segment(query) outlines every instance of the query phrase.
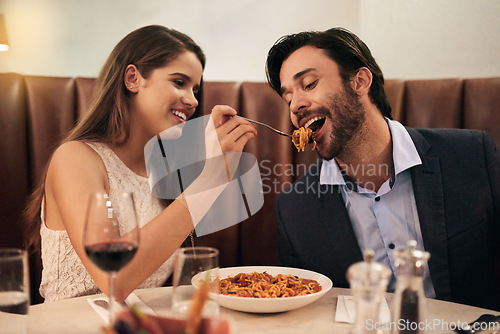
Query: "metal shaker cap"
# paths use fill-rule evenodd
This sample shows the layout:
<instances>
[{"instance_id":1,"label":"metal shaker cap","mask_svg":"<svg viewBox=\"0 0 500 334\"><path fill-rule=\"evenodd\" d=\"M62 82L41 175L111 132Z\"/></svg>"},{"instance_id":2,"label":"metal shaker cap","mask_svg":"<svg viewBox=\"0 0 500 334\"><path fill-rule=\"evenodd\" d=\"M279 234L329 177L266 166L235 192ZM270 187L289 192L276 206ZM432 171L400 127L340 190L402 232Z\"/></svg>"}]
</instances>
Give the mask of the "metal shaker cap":
<instances>
[{"instance_id":1,"label":"metal shaker cap","mask_svg":"<svg viewBox=\"0 0 500 334\"><path fill-rule=\"evenodd\" d=\"M374 250L368 250L363 253L364 260L353 264L348 268L347 275L348 280L352 289L361 288L380 288L384 290L386 289L388 282L391 276L391 270L385 266L373 260L375 255Z\"/></svg>"},{"instance_id":2,"label":"metal shaker cap","mask_svg":"<svg viewBox=\"0 0 500 334\"><path fill-rule=\"evenodd\" d=\"M407 244L407 248L400 250L394 250L394 256L396 261L396 265L400 274L413 275L423 275L423 269L430 257L430 253L425 251L421 251L416 249L418 243L414 240L410 240Z\"/></svg>"}]
</instances>

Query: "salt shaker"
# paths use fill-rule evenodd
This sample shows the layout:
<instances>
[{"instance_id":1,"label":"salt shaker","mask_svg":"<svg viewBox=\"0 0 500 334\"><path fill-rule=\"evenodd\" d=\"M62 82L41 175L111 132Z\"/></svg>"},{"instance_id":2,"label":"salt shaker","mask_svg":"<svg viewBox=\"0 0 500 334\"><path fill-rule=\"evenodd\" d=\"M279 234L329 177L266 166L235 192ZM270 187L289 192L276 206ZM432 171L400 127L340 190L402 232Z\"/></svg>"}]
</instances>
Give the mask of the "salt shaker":
<instances>
[{"instance_id":1,"label":"salt shaker","mask_svg":"<svg viewBox=\"0 0 500 334\"><path fill-rule=\"evenodd\" d=\"M407 243L407 248L403 250L395 250L394 255L396 260L397 274L396 288L393 307L394 309L394 315L393 319L396 324L394 334L407 334L411 333L420 334L425 333L425 327L420 324L425 323L426 315L426 301L423 284L423 275L424 269L430 256L428 252L416 250L417 245L416 241L412 240Z\"/></svg>"},{"instance_id":2,"label":"salt shaker","mask_svg":"<svg viewBox=\"0 0 500 334\"><path fill-rule=\"evenodd\" d=\"M374 250L368 250L363 253L364 261L358 262L352 265L348 269L347 274L356 307L356 315L350 334L385 333L376 326L381 324L380 313L380 306L385 294L391 274L391 270L379 263L374 261Z\"/></svg>"}]
</instances>

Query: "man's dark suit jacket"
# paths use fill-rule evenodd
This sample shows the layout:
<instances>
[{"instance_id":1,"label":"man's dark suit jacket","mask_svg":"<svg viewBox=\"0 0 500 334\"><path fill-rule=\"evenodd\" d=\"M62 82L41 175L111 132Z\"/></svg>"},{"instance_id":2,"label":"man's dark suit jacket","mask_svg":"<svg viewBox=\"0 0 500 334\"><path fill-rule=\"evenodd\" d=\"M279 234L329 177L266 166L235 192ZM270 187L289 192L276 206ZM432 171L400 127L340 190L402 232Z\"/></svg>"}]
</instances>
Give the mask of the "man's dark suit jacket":
<instances>
[{"instance_id":1,"label":"man's dark suit jacket","mask_svg":"<svg viewBox=\"0 0 500 334\"><path fill-rule=\"evenodd\" d=\"M487 308L500 310L497 293L500 277L495 278L494 265L495 257L499 258L500 240L500 154L489 134L480 131L451 129L447 130L415 129L407 128L421 158L423 164L411 168L412 181L425 250L430 252L429 268L437 299L445 300ZM280 265L298 267L319 272L329 277L337 287L349 287L346 275L347 268L355 262L362 261L362 255L341 195L337 186L319 184L320 161L311 170L278 196L275 207Z\"/></svg>"}]
</instances>

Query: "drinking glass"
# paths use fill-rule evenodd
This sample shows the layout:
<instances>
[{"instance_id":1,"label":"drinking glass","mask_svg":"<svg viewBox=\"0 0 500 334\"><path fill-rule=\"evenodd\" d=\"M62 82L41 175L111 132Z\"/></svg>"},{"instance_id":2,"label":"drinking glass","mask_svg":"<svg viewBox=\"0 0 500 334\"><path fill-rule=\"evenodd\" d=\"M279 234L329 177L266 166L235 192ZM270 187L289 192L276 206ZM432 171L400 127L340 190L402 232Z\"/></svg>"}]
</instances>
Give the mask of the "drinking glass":
<instances>
[{"instance_id":1,"label":"drinking glass","mask_svg":"<svg viewBox=\"0 0 500 334\"><path fill-rule=\"evenodd\" d=\"M83 242L87 254L91 261L108 274L109 278L109 289L108 293L109 301L109 320L111 325L114 321L116 311L115 294L114 296L116 276L118 272L130 262L136 253L139 243L139 228L136 215L134 197L132 193L124 193L113 200L106 194L100 193L91 195L88 203Z\"/></svg>"},{"instance_id":2,"label":"drinking glass","mask_svg":"<svg viewBox=\"0 0 500 334\"><path fill-rule=\"evenodd\" d=\"M8 330L4 326L0 325L0 333L28 333L28 308L30 303L28 259L27 254L24 250L10 248L0 249L0 324L7 324Z\"/></svg>"},{"instance_id":3,"label":"drinking glass","mask_svg":"<svg viewBox=\"0 0 500 334\"><path fill-rule=\"evenodd\" d=\"M202 280L209 285L209 291L212 293L210 298L206 301L202 310L202 317L214 316L219 314L219 305L217 299L219 283L219 250L209 247L186 247L179 250L176 254L174 267L173 282L172 310L174 314L182 316L187 316L192 306L193 299L197 290L192 283L200 283L198 282L193 282L193 277L196 276L195 280Z\"/></svg>"}]
</instances>

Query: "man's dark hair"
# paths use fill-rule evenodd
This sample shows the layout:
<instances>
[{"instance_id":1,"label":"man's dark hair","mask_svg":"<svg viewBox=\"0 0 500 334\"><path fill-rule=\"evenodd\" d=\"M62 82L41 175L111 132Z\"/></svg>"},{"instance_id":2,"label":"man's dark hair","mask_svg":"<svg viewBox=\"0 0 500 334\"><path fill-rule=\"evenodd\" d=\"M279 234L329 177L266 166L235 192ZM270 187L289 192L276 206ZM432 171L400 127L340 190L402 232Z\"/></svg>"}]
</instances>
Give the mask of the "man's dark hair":
<instances>
[{"instance_id":1,"label":"man's dark hair","mask_svg":"<svg viewBox=\"0 0 500 334\"><path fill-rule=\"evenodd\" d=\"M266 74L268 83L277 93L281 95L280 69L283 63L293 52L304 46L312 46L324 50L332 60L336 62L339 67L340 74L345 83L353 77L359 68L364 67L368 68L371 72L373 76L369 94L370 99L378 108L385 117L392 119L391 112L391 108L384 90L384 80L382 72L365 43L358 38L355 34L343 28L333 28L322 32L313 31L294 34L285 36L278 40L270 50L268 54L266 65Z\"/></svg>"}]
</instances>

